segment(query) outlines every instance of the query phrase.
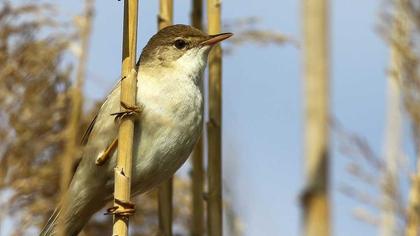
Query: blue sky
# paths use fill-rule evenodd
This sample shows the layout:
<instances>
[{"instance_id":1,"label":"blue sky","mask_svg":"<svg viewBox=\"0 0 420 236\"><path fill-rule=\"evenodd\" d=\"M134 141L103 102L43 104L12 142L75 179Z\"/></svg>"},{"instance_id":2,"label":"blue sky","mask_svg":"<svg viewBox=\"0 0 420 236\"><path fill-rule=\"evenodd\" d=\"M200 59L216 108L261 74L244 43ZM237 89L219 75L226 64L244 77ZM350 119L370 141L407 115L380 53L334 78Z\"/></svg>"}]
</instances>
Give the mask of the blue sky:
<instances>
[{"instance_id":1,"label":"blue sky","mask_svg":"<svg viewBox=\"0 0 420 236\"><path fill-rule=\"evenodd\" d=\"M229 194L228 198L245 226L245 236L300 235L300 212L298 196L303 186L303 132L302 117L303 111L301 61L302 51L290 45L262 47L246 43L224 59L223 98L223 146L224 180ZM331 75L332 113L346 128L364 136L378 151L382 150L385 108L386 70L388 59L388 52L386 46L374 29L379 23L380 1L351 0L339 0L331 3ZM120 74L122 2L113 1L97 1L96 15L89 59L86 93L90 99L102 99L115 82ZM230 20L254 16L261 19L260 28L280 32L301 41L300 1L292 0L274 1L276 0L252 1L231 0L223 2L223 19ZM333 225L334 235L346 236L359 235L372 235L376 233L375 228L355 220L350 211L359 204L338 192L339 184L353 180L343 171L347 160L332 146L332 169ZM139 52L156 30L156 16L158 8L158 1L140 1ZM189 1L175 1L175 23L188 24L190 8ZM63 11L69 16L80 10L82 1L59 1Z\"/></svg>"}]
</instances>

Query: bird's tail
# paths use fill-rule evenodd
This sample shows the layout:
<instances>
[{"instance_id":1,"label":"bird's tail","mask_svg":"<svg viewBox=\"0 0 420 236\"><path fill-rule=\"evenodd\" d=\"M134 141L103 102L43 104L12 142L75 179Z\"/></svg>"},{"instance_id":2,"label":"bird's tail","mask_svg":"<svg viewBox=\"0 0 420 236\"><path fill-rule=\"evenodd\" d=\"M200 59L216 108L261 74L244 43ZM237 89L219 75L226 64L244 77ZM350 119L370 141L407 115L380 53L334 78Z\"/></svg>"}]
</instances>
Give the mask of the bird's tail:
<instances>
[{"instance_id":1,"label":"bird's tail","mask_svg":"<svg viewBox=\"0 0 420 236\"><path fill-rule=\"evenodd\" d=\"M48 220L46 224L41 231L40 236L51 236L55 234L56 227L58 223L59 215L60 217L61 208L59 207L57 207L54 211L53 213Z\"/></svg>"}]
</instances>

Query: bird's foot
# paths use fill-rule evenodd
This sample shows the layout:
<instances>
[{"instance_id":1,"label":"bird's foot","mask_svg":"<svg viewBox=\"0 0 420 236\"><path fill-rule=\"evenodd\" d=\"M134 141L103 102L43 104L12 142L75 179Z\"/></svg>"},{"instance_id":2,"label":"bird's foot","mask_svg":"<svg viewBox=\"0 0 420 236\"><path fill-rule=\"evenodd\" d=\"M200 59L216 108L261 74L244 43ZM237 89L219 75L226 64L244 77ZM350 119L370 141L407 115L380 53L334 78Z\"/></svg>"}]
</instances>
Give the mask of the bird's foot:
<instances>
[{"instance_id":1,"label":"bird's foot","mask_svg":"<svg viewBox=\"0 0 420 236\"><path fill-rule=\"evenodd\" d=\"M131 203L132 202L127 202L117 199L114 200L114 201L116 205L110 208L108 208L106 213L104 214L107 215L115 215L124 217L132 215L135 213L135 204Z\"/></svg>"},{"instance_id":2,"label":"bird's foot","mask_svg":"<svg viewBox=\"0 0 420 236\"><path fill-rule=\"evenodd\" d=\"M123 102L121 102L121 106L126 110L120 112L112 113L111 115L115 116L115 120L116 122L122 120L123 118L130 117L139 117L143 110L143 106L142 105L138 106L136 105L132 106L127 104Z\"/></svg>"}]
</instances>

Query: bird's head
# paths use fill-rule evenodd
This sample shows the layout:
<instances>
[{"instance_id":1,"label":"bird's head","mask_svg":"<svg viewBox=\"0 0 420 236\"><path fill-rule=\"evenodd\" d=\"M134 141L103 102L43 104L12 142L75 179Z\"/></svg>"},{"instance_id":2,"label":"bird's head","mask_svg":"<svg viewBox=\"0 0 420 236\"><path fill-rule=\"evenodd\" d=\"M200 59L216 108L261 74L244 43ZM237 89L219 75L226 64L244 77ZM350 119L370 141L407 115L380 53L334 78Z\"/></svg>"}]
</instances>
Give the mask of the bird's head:
<instances>
[{"instance_id":1,"label":"bird's head","mask_svg":"<svg viewBox=\"0 0 420 236\"><path fill-rule=\"evenodd\" d=\"M207 57L210 50L215 44L232 36L232 33L225 33L214 35L208 35L197 29L190 26L178 24L166 27L155 34L149 41L142 51L139 62L141 66L154 66L175 67L184 70L190 71L193 73L204 70L207 61Z\"/></svg>"}]
</instances>

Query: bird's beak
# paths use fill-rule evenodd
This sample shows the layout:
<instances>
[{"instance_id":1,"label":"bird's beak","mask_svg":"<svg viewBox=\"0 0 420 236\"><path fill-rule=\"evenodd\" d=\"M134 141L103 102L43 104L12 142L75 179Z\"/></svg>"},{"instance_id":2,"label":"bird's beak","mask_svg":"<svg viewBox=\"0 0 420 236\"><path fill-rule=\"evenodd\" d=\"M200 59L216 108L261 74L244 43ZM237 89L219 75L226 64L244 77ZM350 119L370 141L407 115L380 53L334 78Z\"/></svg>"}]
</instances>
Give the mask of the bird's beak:
<instances>
[{"instance_id":1,"label":"bird's beak","mask_svg":"<svg viewBox=\"0 0 420 236\"><path fill-rule=\"evenodd\" d=\"M204 46L209 45L207 46L212 46L234 35L231 33L222 33L220 34L214 35L210 35L209 38L202 42L200 44Z\"/></svg>"}]
</instances>

